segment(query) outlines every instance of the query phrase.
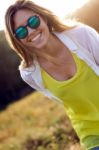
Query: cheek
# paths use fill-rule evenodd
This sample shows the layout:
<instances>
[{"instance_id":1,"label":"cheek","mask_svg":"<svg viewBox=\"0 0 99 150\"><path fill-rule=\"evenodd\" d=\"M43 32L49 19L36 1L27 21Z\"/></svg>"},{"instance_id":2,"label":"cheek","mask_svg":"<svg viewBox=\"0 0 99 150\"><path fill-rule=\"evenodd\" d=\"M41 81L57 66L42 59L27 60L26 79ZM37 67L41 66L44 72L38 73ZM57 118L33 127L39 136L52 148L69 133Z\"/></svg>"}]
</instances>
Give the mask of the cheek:
<instances>
[{"instance_id":1,"label":"cheek","mask_svg":"<svg viewBox=\"0 0 99 150\"><path fill-rule=\"evenodd\" d=\"M26 44L26 38L24 39L20 39L20 41L22 44Z\"/></svg>"},{"instance_id":2,"label":"cheek","mask_svg":"<svg viewBox=\"0 0 99 150\"><path fill-rule=\"evenodd\" d=\"M49 34L49 29L46 23L44 21L41 25L42 30L47 34Z\"/></svg>"},{"instance_id":3,"label":"cheek","mask_svg":"<svg viewBox=\"0 0 99 150\"><path fill-rule=\"evenodd\" d=\"M46 32L47 39L49 39L50 35L49 29L47 28L46 27L45 34Z\"/></svg>"},{"instance_id":4,"label":"cheek","mask_svg":"<svg viewBox=\"0 0 99 150\"><path fill-rule=\"evenodd\" d=\"M45 29L46 30L48 28L47 21L43 19L41 19L40 28L43 28L43 31Z\"/></svg>"}]
</instances>

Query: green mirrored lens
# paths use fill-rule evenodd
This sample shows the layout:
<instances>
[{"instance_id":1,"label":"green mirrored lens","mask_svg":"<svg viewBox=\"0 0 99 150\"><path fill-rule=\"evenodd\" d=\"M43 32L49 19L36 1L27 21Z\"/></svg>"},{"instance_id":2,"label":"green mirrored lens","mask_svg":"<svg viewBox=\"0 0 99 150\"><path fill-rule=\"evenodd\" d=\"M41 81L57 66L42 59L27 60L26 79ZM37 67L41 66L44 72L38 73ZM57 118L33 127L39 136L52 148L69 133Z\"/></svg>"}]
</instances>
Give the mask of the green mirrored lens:
<instances>
[{"instance_id":1,"label":"green mirrored lens","mask_svg":"<svg viewBox=\"0 0 99 150\"><path fill-rule=\"evenodd\" d=\"M30 18L29 18L28 22L28 26L35 29L36 28L40 25L40 20L38 16L34 16Z\"/></svg>"},{"instance_id":2,"label":"green mirrored lens","mask_svg":"<svg viewBox=\"0 0 99 150\"><path fill-rule=\"evenodd\" d=\"M26 37L28 33L28 31L26 27L20 27L16 30L16 34L17 38L22 39Z\"/></svg>"}]
</instances>

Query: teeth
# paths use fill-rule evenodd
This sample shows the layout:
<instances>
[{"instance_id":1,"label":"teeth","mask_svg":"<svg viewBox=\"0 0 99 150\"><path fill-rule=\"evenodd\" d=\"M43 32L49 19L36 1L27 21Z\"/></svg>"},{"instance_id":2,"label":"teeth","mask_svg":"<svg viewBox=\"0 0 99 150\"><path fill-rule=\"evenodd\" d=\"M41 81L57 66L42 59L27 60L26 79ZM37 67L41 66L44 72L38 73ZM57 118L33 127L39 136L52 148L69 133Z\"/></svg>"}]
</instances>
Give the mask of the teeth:
<instances>
[{"instance_id":1,"label":"teeth","mask_svg":"<svg viewBox=\"0 0 99 150\"><path fill-rule=\"evenodd\" d=\"M39 38L41 34L38 34L38 35L31 40L31 41L35 41Z\"/></svg>"}]
</instances>

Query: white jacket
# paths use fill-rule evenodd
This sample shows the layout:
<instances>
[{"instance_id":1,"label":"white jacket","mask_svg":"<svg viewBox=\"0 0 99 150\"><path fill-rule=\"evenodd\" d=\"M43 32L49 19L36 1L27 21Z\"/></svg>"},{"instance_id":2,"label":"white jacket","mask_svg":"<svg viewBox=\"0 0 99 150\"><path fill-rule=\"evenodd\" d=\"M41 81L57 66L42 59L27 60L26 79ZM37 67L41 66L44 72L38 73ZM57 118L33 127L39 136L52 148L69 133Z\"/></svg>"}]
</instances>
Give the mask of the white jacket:
<instances>
[{"instance_id":1,"label":"white jacket","mask_svg":"<svg viewBox=\"0 0 99 150\"><path fill-rule=\"evenodd\" d=\"M55 35L68 47L70 51L76 53L78 56L80 58L86 62L94 71L98 76L99 74L99 34L92 28L87 25L83 24L79 24L78 26L74 28L67 31L62 32L60 33L54 32ZM55 100L63 104L63 101L57 97L52 94L49 90L45 88L43 82L42 78L39 64L37 60L37 59L34 60L35 68L32 64L30 67L26 68L22 68L22 65L19 66L19 68L22 79L34 89L41 92L52 100Z\"/></svg>"}]
</instances>

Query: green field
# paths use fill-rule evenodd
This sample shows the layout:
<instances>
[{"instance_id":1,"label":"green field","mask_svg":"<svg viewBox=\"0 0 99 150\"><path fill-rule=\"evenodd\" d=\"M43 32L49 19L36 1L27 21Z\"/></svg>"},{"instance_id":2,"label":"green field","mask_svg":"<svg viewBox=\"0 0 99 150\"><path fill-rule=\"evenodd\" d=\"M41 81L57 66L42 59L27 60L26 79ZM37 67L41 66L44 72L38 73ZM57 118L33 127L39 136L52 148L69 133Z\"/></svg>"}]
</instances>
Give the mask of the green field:
<instances>
[{"instance_id":1,"label":"green field","mask_svg":"<svg viewBox=\"0 0 99 150\"><path fill-rule=\"evenodd\" d=\"M62 106L55 102L50 100L39 92L34 92L20 101L17 102L10 105L6 110L1 112L0 115L0 150L81 150L77 136L72 128L72 127L68 118L65 113L63 106Z\"/></svg>"}]
</instances>

